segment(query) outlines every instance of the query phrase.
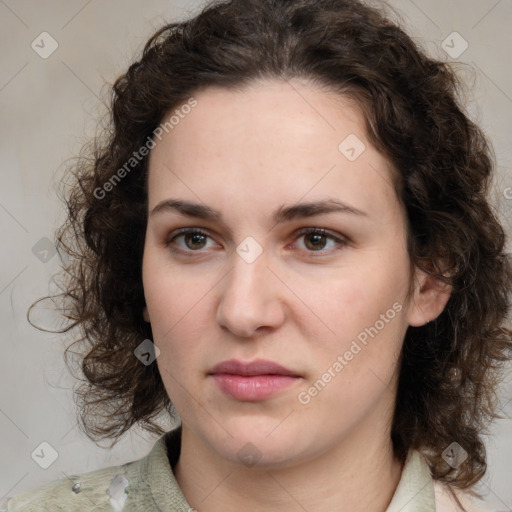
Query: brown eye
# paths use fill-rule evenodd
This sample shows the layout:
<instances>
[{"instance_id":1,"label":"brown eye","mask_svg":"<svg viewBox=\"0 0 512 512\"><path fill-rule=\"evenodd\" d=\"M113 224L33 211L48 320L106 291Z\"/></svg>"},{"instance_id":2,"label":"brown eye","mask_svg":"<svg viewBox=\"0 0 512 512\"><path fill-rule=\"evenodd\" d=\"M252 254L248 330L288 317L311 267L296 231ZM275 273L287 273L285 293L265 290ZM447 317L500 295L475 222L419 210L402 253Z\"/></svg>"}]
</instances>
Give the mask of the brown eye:
<instances>
[{"instance_id":1,"label":"brown eye","mask_svg":"<svg viewBox=\"0 0 512 512\"><path fill-rule=\"evenodd\" d=\"M204 247L206 236L200 233L188 233L183 235L186 246L191 249L201 249Z\"/></svg>"},{"instance_id":2,"label":"brown eye","mask_svg":"<svg viewBox=\"0 0 512 512\"><path fill-rule=\"evenodd\" d=\"M326 235L322 234L314 233L310 233L304 236L305 244L308 249L315 250L321 249L325 246L327 239Z\"/></svg>"},{"instance_id":3,"label":"brown eye","mask_svg":"<svg viewBox=\"0 0 512 512\"><path fill-rule=\"evenodd\" d=\"M315 252L320 254L318 255L328 255L337 250L347 245L348 241L320 228L305 228L299 232L300 237L296 240L304 239L304 243L305 251L311 253ZM332 250L329 250L328 244L330 243Z\"/></svg>"},{"instance_id":4,"label":"brown eye","mask_svg":"<svg viewBox=\"0 0 512 512\"><path fill-rule=\"evenodd\" d=\"M189 253L200 252L207 247L207 241L212 238L205 232L196 228L186 228L171 234L166 241L165 246L174 252Z\"/></svg>"}]
</instances>

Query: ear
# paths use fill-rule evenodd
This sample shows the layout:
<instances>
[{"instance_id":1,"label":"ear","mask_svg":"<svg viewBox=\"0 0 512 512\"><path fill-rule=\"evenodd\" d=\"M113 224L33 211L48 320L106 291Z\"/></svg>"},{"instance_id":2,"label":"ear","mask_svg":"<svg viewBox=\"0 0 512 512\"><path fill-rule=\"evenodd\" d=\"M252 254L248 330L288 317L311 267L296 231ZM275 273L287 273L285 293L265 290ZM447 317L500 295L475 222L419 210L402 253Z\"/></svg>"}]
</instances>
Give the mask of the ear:
<instances>
[{"instance_id":1,"label":"ear","mask_svg":"<svg viewBox=\"0 0 512 512\"><path fill-rule=\"evenodd\" d=\"M437 318L443 311L450 297L452 286L436 278L429 275L420 269L416 268L414 279L415 280L414 293L411 302L408 314L408 321L410 326L419 327Z\"/></svg>"},{"instance_id":2,"label":"ear","mask_svg":"<svg viewBox=\"0 0 512 512\"><path fill-rule=\"evenodd\" d=\"M143 311L143 317L146 322L150 323L150 319L149 314L147 308L147 306L144 306Z\"/></svg>"}]
</instances>

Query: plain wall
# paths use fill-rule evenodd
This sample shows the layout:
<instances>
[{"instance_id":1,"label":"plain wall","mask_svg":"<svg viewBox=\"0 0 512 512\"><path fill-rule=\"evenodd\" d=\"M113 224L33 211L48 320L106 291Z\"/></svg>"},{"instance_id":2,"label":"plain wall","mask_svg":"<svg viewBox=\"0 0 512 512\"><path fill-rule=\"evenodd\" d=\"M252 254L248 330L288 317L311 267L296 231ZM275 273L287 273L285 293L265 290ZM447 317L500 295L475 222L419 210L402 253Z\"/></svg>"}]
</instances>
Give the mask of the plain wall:
<instances>
[{"instance_id":1,"label":"plain wall","mask_svg":"<svg viewBox=\"0 0 512 512\"><path fill-rule=\"evenodd\" d=\"M50 278L58 269L58 256L51 255L54 232L64 217L63 206L56 194L56 183L66 160L78 154L82 144L94 131L98 116L102 111L98 97L105 97L105 83L112 83L139 53L148 37L163 23L188 16L201 2L153 0L142 1L128 0L95 1L73 0L5 0L0 3L0 38L2 61L0 74L1 152L0 222L2 238L2 262L0 270L1 360L0 387L0 499L54 479L136 459L146 454L156 437L135 432L127 436L110 451L98 447L78 431L71 389L73 382L62 361L64 341L63 336L37 331L26 322L26 310L31 303L48 292ZM474 72L464 71L471 84L468 109L475 120L482 125L494 144L499 174L492 192L495 206L509 232L512 228L512 79L510 61L512 49L512 2L505 0L396 0L389 3L401 13L408 32L433 55L448 61L454 60L443 48L443 41L456 30L469 46L456 60L473 66ZM503 419L496 422L488 439L489 470L480 487L487 495L483 509L498 511L512 510L512 419L511 383L503 385ZM59 456L48 469L41 469L30 456L42 442L48 442ZM43 32L48 32L58 43L58 49L44 60L30 45ZM454 52L464 43L461 39L448 40ZM40 311L41 319L52 324L51 314ZM39 52L48 51L51 41L45 36L46 44Z\"/></svg>"}]
</instances>

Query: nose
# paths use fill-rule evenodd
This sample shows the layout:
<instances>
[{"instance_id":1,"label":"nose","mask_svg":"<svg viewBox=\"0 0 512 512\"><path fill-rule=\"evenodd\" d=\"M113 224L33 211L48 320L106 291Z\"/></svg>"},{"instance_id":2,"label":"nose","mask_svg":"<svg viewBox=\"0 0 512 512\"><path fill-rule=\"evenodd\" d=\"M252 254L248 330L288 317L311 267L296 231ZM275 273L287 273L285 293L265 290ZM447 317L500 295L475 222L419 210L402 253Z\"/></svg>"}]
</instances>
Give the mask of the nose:
<instances>
[{"instance_id":1,"label":"nose","mask_svg":"<svg viewBox=\"0 0 512 512\"><path fill-rule=\"evenodd\" d=\"M285 288L283 284L269 268L268 261L264 252L255 261L248 263L235 252L233 256L233 268L222 281L224 285L218 306L216 320L221 327L240 337L252 337L275 330L283 323L285 316L285 309L283 293Z\"/></svg>"}]
</instances>

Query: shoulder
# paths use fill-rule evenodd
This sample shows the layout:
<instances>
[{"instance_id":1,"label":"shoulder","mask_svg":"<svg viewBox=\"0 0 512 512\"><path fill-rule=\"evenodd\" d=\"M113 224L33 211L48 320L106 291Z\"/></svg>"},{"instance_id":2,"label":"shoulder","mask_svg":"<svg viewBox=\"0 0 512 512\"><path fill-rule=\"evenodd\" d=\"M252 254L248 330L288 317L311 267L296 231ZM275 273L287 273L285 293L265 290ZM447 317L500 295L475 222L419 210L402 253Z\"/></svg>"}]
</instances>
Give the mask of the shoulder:
<instances>
[{"instance_id":1,"label":"shoulder","mask_svg":"<svg viewBox=\"0 0 512 512\"><path fill-rule=\"evenodd\" d=\"M434 479L426 458L420 451L411 448L404 465L401 478L391 502L386 512L417 512L421 511L454 512L476 512L482 510L481 505L469 492L454 488L438 480ZM450 490L454 492L464 509L460 507Z\"/></svg>"},{"instance_id":2,"label":"shoulder","mask_svg":"<svg viewBox=\"0 0 512 512\"><path fill-rule=\"evenodd\" d=\"M434 479L435 502L436 504L436 511L441 512L462 512L463 509L460 508L450 491L447 485ZM476 512L482 510L482 502L478 503L478 501L467 492L452 488L458 499L463 506L466 512Z\"/></svg>"},{"instance_id":3,"label":"shoulder","mask_svg":"<svg viewBox=\"0 0 512 512\"><path fill-rule=\"evenodd\" d=\"M184 503L184 498L174 478L168 457L169 446L179 449L179 431L171 431L157 441L148 455L138 460L78 475L71 475L28 491L7 500L0 505L0 512L94 512L143 509L147 512L160 510L162 506L166 509L171 505Z\"/></svg>"},{"instance_id":4,"label":"shoulder","mask_svg":"<svg viewBox=\"0 0 512 512\"><path fill-rule=\"evenodd\" d=\"M79 475L72 475L25 492L7 501L5 511L9 512L62 511L86 511L90 510L101 511L112 511L111 498L107 492L113 481L121 481L126 469L124 465L111 467Z\"/></svg>"}]
</instances>

